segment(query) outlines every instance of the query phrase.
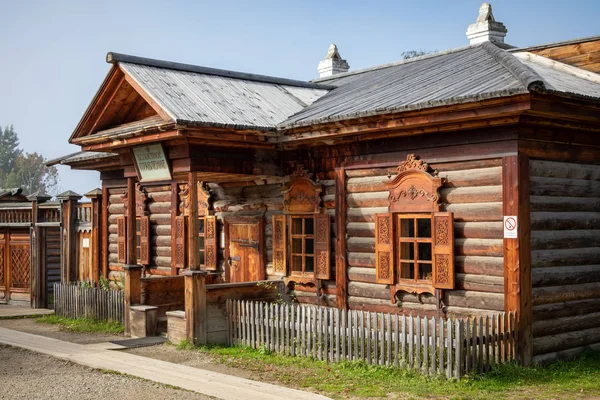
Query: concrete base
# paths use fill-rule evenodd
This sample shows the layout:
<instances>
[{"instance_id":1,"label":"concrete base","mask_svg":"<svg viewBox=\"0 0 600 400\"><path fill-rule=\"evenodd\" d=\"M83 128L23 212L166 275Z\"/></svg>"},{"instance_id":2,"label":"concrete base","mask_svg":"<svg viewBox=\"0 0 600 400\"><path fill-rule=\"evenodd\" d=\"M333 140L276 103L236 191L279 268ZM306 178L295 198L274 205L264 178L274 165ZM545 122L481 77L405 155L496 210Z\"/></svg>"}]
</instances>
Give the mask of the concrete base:
<instances>
[{"instance_id":1,"label":"concrete base","mask_svg":"<svg viewBox=\"0 0 600 400\"><path fill-rule=\"evenodd\" d=\"M157 328L157 313L158 307L152 306L130 306L130 334L132 338L139 338L151 336L155 336Z\"/></svg>"},{"instance_id":2,"label":"concrete base","mask_svg":"<svg viewBox=\"0 0 600 400\"><path fill-rule=\"evenodd\" d=\"M186 326L185 311L170 311L166 312L167 320L167 337L170 342L174 344L179 344L183 340L187 339Z\"/></svg>"}]
</instances>

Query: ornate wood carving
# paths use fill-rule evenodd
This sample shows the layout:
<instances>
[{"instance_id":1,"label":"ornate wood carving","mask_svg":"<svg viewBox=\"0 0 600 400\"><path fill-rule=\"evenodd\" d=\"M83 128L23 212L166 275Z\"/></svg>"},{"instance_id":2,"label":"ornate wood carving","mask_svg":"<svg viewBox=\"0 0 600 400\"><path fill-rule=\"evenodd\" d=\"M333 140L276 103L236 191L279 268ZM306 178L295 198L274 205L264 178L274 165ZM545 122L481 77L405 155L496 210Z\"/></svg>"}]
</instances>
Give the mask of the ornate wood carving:
<instances>
[{"instance_id":1,"label":"ornate wood carving","mask_svg":"<svg viewBox=\"0 0 600 400\"><path fill-rule=\"evenodd\" d=\"M205 269L210 270L217 270L217 222L215 216L204 216L205 222L205 239L204 243L205 257Z\"/></svg>"},{"instance_id":2,"label":"ornate wood carving","mask_svg":"<svg viewBox=\"0 0 600 400\"><path fill-rule=\"evenodd\" d=\"M148 216L140 216L140 256L139 263L143 265L150 265L150 222Z\"/></svg>"},{"instance_id":3,"label":"ornate wood carving","mask_svg":"<svg viewBox=\"0 0 600 400\"><path fill-rule=\"evenodd\" d=\"M121 199L122 200L124 209L123 215L128 216L129 214L128 203L127 198L128 200L128 192L126 188L124 192L120 197Z\"/></svg>"},{"instance_id":4,"label":"ornate wood carving","mask_svg":"<svg viewBox=\"0 0 600 400\"><path fill-rule=\"evenodd\" d=\"M454 268L454 249L453 214L448 212L438 212L433 214L433 224L434 228L433 237L433 272L432 270L433 285L438 289L453 289L455 273Z\"/></svg>"},{"instance_id":5,"label":"ornate wood carving","mask_svg":"<svg viewBox=\"0 0 600 400\"><path fill-rule=\"evenodd\" d=\"M274 272L279 273L286 274L287 271L286 266L286 252L287 248L286 239L286 215L272 215L273 233L273 266Z\"/></svg>"},{"instance_id":6,"label":"ornate wood carving","mask_svg":"<svg viewBox=\"0 0 600 400\"><path fill-rule=\"evenodd\" d=\"M198 215L201 216L209 215L208 211L210 207L210 199L211 195L209 191L204 187L204 182L197 182L198 210Z\"/></svg>"},{"instance_id":7,"label":"ornate wood carving","mask_svg":"<svg viewBox=\"0 0 600 400\"><path fill-rule=\"evenodd\" d=\"M139 183L136 183L136 199L135 203L136 209L136 216L143 216L148 214L147 205L149 198L147 193L145 189L141 187Z\"/></svg>"},{"instance_id":8,"label":"ornate wood carving","mask_svg":"<svg viewBox=\"0 0 600 400\"><path fill-rule=\"evenodd\" d=\"M406 161L402 162L397 169L398 173L394 179L386 183L386 187L389 189L389 212L433 212L439 210L439 195L438 191L442 184L442 179L434 176L428 173L428 164L416 158L413 154L409 154Z\"/></svg>"},{"instance_id":9,"label":"ornate wood carving","mask_svg":"<svg viewBox=\"0 0 600 400\"><path fill-rule=\"evenodd\" d=\"M180 185L180 191L179 195L181 201L179 205L179 214L184 216L188 216L189 214L189 209L190 193L189 186L186 182L185 184Z\"/></svg>"},{"instance_id":10,"label":"ornate wood carving","mask_svg":"<svg viewBox=\"0 0 600 400\"><path fill-rule=\"evenodd\" d=\"M317 279L330 279L330 235L331 227L330 216L326 214L316 214L314 218L315 224L315 263L316 261L315 275Z\"/></svg>"},{"instance_id":11,"label":"ornate wood carving","mask_svg":"<svg viewBox=\"0 0 600 400\"><path fill-rule=\"evenodd\" d=\"M378 283L389 284L394 284L394 270L392 262L394 253L393 226L393 218L392 214L375 214L375 221L376 247L376 279Z\"/></svg>"},{"instance_id":12,"label":"ornate wood carving","mask_svg":"<svg viewBox=\"0 0 600 400\"><path fill-rule=\"evenodd\" d=\"M117 255L119 263L127 263L127 251L126 242L127 238L126 233L127 229L126 228L126 218L122 216L117 218Z\"/></svg>"},{"instance_id":13,"label":"ornate wood carving","mask_svg":"<svg viewBox=\"0 0 600 400\"><path fill-rule=\"evenodd\" d=\"M175 230L174 234L175 238L175 247L174 256L176 268L182 269L185 268L185 260L186 262L185 253L185 244L186 240L185 229L185 216L177 216L175 220Z\"/></svg>"},{"instance_id":14,"label":"ornate wood carving","mask_svg":"<svg viewBox=\"0 0 600 400\"><path fill-rule=\"evenodd\" d=\"M319 212L320 196L322 189L321 185L313 182L310 178L311 175L300 164L291 176L290 182L286 184L282 191L284 199L284 213L315 213Z\"/></svg>"}]
</instances>

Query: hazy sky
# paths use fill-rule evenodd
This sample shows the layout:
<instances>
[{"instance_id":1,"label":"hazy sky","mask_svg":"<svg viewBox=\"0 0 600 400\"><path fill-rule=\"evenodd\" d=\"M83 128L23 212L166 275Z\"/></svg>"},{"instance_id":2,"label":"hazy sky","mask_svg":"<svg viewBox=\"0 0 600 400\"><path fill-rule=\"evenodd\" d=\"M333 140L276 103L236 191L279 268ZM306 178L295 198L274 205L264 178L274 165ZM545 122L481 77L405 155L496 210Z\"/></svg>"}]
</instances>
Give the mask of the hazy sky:
<instances>
[{"instance_id":1,"label":"hazy sky","mask_svg":"<svg viewBox=\"0 0 600 400\"><path fill-rule=\"evenodd\" d=\"M79 150L66 142L110 68L104 57L110 51L226 69L307 80L317 77L316 65L325 56L329 43L336 43L343 58L347 59L352 70L400 60L401 52L412 49L441 50L467 45L465 30L477 17L480 0L362 1L307 0L294 2L274 1L67 1L32 1L0 0L0 25L3 32L0 38L0 126L14 124L25 152L40 152L45 158L54 158ZM520 47L600 34L600 1L497 0L492 2L494 16L508 28L507 42ZM61 186L82 194L101 185L97 172L75 171L60 166Z\"/></svg>"}]
</instances>

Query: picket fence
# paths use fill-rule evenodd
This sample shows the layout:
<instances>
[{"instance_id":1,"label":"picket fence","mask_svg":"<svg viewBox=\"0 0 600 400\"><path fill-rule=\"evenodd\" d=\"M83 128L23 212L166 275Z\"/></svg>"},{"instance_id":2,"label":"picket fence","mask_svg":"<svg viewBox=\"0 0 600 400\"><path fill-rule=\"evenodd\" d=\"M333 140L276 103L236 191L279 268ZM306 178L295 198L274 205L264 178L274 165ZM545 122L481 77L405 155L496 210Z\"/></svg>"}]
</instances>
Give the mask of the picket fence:
<instances>
[{"instance_id":1,"label":"picket fence","mask_svg":"<svg viewBox=\"0 0 600 400\"><path fill-rule=\"evenodd\" d=\"M359 360L374 365L414 368L428 375L444 375L448 378L459 379L471 371L488 372L492 365L515 359L515 346L518 335L516 328L516 314L504 313L463 319L414 317L352 310L348 311L310 305L282 304L237 300L228 300L226 305L229 344L262 348L292 356L304 356L331 362Z\"/></svg>"},{"instance_id":2,"label":"picket fence","mask_svg":"<svg viewBox=\"0 0 600 400\"><path fill-rule=\"evenodd\" d=\"M124 323L124 292L121 290L104 290L92 287L84 287L74 284L54 283L54 307L55 315L72 318L91 318L100 321L114 321Z\"/></svg>"}]
</instances>

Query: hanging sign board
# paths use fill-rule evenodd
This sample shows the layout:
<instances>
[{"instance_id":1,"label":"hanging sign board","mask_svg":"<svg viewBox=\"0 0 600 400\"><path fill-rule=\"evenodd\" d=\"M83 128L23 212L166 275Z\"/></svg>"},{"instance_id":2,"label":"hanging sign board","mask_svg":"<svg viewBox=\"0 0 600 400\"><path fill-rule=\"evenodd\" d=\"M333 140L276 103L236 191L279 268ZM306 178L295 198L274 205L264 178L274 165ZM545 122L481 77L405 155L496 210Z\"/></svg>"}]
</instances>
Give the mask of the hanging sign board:
<instances>
[{"instance_id":1,"label":"hanging sign board","mask_svg":"<svg viewBox=\"0 0 600 400\"><path fill-rule=\"evenodd\" d=\"M89 248L90 246L90 239L88 238L83 238L82 243L82 247L85 248Z\"/></svg>"},{"instance_id":2,"label":"hanging sign board","mask_svg":"<svg viewBox=\"0 0 600 400\"><path fill-rule=\"evenodd\" d=\"M141 182L156 181L171 180L171 175L166 157L163 148L160 144L154 144L152 145L141 146L133 148L133 152L138 172L139 173Z\"/></svg>"},{"instance_id":3,"label":"hanging sign board","mask_svg":"<svg viewBox=\"0 0 600 400\"><path fill-rule=\"evenodd\" d=\"M504 238L518 238L517 231L518 224L517 220L517 216L504 216Z\"/></svg>"}]
</instances>

